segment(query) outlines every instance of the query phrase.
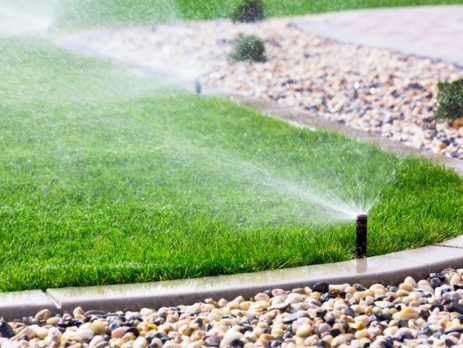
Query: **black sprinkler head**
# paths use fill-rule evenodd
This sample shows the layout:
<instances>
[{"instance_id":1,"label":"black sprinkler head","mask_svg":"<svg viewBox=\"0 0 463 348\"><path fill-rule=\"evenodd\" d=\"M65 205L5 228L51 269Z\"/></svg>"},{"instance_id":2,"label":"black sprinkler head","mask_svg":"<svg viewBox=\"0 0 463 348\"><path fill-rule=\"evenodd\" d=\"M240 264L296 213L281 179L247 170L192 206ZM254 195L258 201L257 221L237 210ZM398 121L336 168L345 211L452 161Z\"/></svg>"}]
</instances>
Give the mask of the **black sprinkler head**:
<instances>
[{"instance_id":1,"label":"black sprinkler head","mask_svg":"<svg viewBox=\"0 0 463 348\"><path fill-rule=\"evenodd\" d=\"M357 258L362 258L366 256L367 252L367 227L368 217L366 214L362 214L357 216L356 239L356 254Z\"/></svg>"},{"instance_id":2,"label":"black sprinkler head","mask_svg":"<svg viewBox=\"0 0 463 348\"><path fill-rule=\"evenodd\" d=\"M200 81L201 80L197 79L195 81L195 91L197 95L201 94L202 90L202 86Z\"/></svg>"}]
</instances>

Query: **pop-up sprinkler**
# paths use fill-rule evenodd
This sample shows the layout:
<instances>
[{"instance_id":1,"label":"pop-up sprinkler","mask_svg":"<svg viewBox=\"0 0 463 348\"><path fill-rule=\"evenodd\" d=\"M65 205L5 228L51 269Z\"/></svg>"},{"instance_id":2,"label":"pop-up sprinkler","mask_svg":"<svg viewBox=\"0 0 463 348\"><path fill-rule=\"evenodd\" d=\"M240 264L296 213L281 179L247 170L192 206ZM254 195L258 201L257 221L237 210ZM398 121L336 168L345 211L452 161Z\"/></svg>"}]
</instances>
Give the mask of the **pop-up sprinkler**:
<instances>
[{"instance_id":1,"label":"pop-up sprinkler","mask_svg":"<svg viewBox=\"0 0 463 348\"><path fill-rule=\"evenodd\" d=\"M202 86L200 81L198 77L196 80L195 78L195 91L197 95L201 94L202 90Z\"/></svg>"},{"instance_id":2,"label":"pop-up sprinkler","mask_svg":"<svg viewBox=\"0 0 463 348\"><path fill-rule=\"evenodd\" d=\"M356 254L357 258L362 258L366 256L367 252L367 225L368 217L366 214L362 214L357 216L356 239Z\"/></svg>"}]
</instances>

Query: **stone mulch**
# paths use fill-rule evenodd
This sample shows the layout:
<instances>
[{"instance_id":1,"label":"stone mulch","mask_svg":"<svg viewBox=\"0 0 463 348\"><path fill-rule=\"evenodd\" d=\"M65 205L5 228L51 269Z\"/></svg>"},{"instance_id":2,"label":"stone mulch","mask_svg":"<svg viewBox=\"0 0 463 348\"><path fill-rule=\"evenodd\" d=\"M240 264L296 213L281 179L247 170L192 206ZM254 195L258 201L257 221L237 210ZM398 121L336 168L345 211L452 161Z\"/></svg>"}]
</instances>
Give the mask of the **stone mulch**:
<instances>
[{"instance_id":1,"label":"stone mulch","mask_svg":"<svg viewBox=\"0 0 463 348\"><path fill-rule=\"evenodd\" d=\"M274 19L254 24L234 24L224 20L181 23L144 28L134 28L114 30L95 30L62 35L56 40L62 45L86 51L121 63L175 75L192 86L195 79L199 78L203 86L216 89L274 101L284 107L304 112L358 129L378 134L414 147L442 154L454 158L463 158L463 127L457 128L447 121L435 119L435 105L437 92L436 83L440 80L453 80L463 77L463 69L451 63L416 57L387 50L340 43L308 34L297 26L291 19ZM227 58L231 48L231 41L239 33L254 33L265 40L268 61L264 63L232 62Z\"/></svg>"},{"instance_id":2,"label":"stone mulch","mask_svg":"<svg viewBox=\"0 0 463 348\"><path fill-rule=\"evenodd\" d=\"M428 278L416 281L409 276L398 286L375 284L367 288L360 284L330 285L326 283L319 283L314 286L287 291L275 289L259 293L249 299L240 296L230 301L209 299L189 306L165 307L156 309L144 308L139 311L105 313L94 310L85 311L80 307L69 313L54 315L48 310L42 310L32 317L10 322L0 321L0 347L116 347L120 348L227 347L303 347L307 346L328 347L422 347L426 346L445 347L463 344L463 270L448 269L438 273L431 273Z\"/></svg>"}]
</instances>

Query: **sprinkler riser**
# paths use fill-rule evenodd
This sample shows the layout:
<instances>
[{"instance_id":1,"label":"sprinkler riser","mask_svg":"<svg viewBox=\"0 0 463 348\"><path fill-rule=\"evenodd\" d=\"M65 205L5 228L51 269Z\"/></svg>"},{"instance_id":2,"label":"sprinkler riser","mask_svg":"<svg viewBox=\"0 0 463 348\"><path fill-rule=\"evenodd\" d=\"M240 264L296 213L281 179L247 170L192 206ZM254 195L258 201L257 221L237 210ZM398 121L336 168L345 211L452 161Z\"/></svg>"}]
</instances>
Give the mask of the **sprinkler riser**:
<instances>
[{"instance_id":1,"label":"sprinkler riser","mask_svg":"<svg viewBox=\"0 0 463 348\"><path fill-rule=\"evenodd\" d=\"M356 254L357 258L361 258L366 257L367 251L367 228L368 216L366 215L360 215L358 216L357 216L356 239Z\"/></svg>"},{"instance_id":2,"label":"sprinkler riser","mask_svg":"<svg viewBox=\"0 0 463 348\"><path fill-rule=\"evenodd\" d=\"M195 91L197 95L201 94L202 90L202 86L200 81L201 80L197 79L195 81Z\"/></svg>"}]
</instances>

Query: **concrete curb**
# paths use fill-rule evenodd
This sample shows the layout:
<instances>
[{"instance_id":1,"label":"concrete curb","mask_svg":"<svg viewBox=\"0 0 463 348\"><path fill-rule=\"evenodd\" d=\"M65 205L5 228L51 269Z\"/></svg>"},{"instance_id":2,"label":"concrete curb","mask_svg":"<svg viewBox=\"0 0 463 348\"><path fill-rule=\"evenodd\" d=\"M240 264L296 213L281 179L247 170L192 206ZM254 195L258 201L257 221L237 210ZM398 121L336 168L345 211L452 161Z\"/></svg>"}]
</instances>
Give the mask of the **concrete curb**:
<instances>
[{"instance_id":1,"label":"concrete curb","mask_svg":"<svg viewBox=\"0 0 463 348\"><path fill-rule=\"evenodd\" d=\"M57 306L42 290L33 290L29 291L0 293L0 318L3 317L6 319L14 319L35 314L37 312L42 309L49 309L53 311L57 311Z\"/></svg>"},{"instance_id":2,"label":"concrete curb","mask_svg":"<svg viewBox=\"0 0 463 348\"><path fill-rule=\"evenodd\" d=\"M49 289L44 292L38 290L0 294L0 316L10 320L24 316L33 315L42 308L48 308L55 312L70 311L79 305L86 309L96 309L108 311L125 310L135 310L144 307L156 307L190 304L209 298L233 298L239 295L248 297L260 291L275 288L289 289L313 285L318 282L323 281L334 284L347 283L361 283L365 285L376 283L384 283L393 284L398 283L406 276L412 276L416 278L425 277L431 272L450 267L456 268L463 267L463 235L442 243L430 246L362 259L328 264L306 266L286 269L232 275L137 284L114 285L77 288Z\"/></svg>"}]
</instances>

